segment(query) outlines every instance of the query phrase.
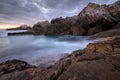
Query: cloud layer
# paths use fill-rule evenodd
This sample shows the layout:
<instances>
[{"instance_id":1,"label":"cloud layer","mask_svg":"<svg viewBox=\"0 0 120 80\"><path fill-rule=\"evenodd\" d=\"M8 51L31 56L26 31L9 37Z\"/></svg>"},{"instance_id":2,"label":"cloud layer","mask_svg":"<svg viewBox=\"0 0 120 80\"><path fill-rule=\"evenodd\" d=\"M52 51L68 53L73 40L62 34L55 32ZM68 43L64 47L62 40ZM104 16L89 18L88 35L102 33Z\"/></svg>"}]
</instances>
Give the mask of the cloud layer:
<instances>
[{"instance_id":1,"label":"cloud layer","mask_svg":"<svg viewBox=\"0 0 120 80\"><path fill-rule=\"evenodd\" d=\"M89 2L93 2L101 4L109 4L114 2L116 0L0 0L0 27L2 27L1 24L13 24L11 25L16 24L16 25L25 24L30 24L30 25L42 20L49 20L53 18L62 16L63 17L68 16L72 16L78 14Z\"/></svg>"}]
</instances>

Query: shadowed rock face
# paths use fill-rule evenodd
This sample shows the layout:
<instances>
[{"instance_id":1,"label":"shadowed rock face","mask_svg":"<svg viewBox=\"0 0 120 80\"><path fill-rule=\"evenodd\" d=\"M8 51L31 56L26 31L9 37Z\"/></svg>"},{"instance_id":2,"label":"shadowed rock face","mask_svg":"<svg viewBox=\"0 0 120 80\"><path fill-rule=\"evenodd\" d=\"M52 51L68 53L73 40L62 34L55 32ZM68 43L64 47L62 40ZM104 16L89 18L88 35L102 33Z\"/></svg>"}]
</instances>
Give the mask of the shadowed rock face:
<instances>
[{"instance_id":1,"label":"shadowed rock face","mask_svg":"<svg viewBox=\"0 0 120 80\"><path fill-rule=\"evenodd\" d=\"M41 22L41 24L38 23L33 26L33 30L34 34L39 34L52 35L61 34L62 35L67 34L71 34L72 36L72 30L71 26L73 26L76 22L76 18L78 17L74 16L76 17L70 17L69 19L69 17L65 19L63 18L62 17L51 20L51 24L50 22L49 25L42 26L43 23L45 23L45 22ZM46 24L48 24L47 22Z\"/></svg>"},{"instance_id":2,"label":"shadowed rock face","mask_svg":"<svg viewBox=\"0 0 120 80\"><path fill-rule=\"evenodd\" d=\"M108 5L101 5L93 3L90 3L76 16L64 18L60 17L60 18L53 19L52 18L51 23L50 22L48 26L46 22L46 26L42 27L39 27L43 24L37 24L33 26L33 30L35 34L45 34L49 35L54 34L61 34L66 35L64 34L77 35L91 35L104 31L108 30L116 26L120 21L120 1L118 0L118 1L112 4Z\"/></svg>"}]
</instances>

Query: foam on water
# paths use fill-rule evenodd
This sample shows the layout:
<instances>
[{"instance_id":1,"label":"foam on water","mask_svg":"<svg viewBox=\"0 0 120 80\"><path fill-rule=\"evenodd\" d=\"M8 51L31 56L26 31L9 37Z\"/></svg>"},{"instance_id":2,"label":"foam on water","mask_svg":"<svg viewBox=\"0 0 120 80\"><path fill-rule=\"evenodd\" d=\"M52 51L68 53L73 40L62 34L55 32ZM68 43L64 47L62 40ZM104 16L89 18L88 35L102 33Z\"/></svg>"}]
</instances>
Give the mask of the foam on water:
<instances>
[{"instance_id":1,"label":"foam on water","mask_svg":"<svg viewBox=\"0 0 120 80\"><path fill-rule=\"evenodd\" d=\"M1 38L0 39L0 62L7 61L5 60L18 59L23 60L29 62L30 64L37 65L46 64L50 64L58 60L63 57L65 53L66 53L70 54L72 51L85 48L88 43L93 42L88 40L84 37L78 36L54 36L50 37L46 36L38 36L27 35L23 36L9 36Z\"/></svg>"}]
</instances>

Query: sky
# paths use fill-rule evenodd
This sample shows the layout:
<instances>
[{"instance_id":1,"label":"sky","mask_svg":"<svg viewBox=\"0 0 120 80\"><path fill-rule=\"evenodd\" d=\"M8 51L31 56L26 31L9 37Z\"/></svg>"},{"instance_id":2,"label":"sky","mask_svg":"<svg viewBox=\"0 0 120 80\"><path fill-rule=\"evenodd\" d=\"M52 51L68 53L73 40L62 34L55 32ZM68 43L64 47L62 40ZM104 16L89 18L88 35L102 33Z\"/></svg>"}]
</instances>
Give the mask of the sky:
<instances>
[{"instance_id":1,"label":"sky","mask_svg":"<svg viewBox=\"0 0 120 80\"><path fill-rule=\"evenodd\" d=\"M49 20L49 22L52 18L61 17L72 16L76 15L90 2L92 2L100 4L110 4L116 1L117 0L0 0L0 29L4 29L8 28L17 27L24 24L32 25L40 21Z\"/></svg>"}]
</instances>

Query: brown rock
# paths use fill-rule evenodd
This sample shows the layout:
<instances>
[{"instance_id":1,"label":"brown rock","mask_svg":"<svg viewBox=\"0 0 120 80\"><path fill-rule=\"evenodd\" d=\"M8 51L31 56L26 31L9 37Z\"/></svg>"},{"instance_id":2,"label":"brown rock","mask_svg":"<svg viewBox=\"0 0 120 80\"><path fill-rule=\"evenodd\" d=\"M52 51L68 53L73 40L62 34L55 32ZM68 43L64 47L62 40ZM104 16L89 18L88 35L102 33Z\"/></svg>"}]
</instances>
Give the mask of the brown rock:
<instances>
[{"instance_id":1,"label":"brown rock","mask_svg":"<svg viewBox=\"0 0 120 80\"><path fill-rule=\"evenodd\" d=\"M77 62L84 61L95 60L104 59L104 55L100 53L90 53L88 54L84 54L80 56L75 58L74 61Z\"/></svg>"},{"instance_id":2,"label":"brown rock","mask_svg":"<svg viewBox=\"0 0 120 80\"><path fill-rule=\"evenodd\" d=\"M92 35L103 31L102 27L98 25L94 27L89 29L87 35Z\"/></svg>"},{"instance_id":3,"label":"brown rock","mask_svg":"<svg viewBox=\"0 0 120 80\"><path fill-rule=\"evenodd\" d=\"M36 24L34 24L33 29L34 30L32 30L35 35L44 34L45 34L46 28L47 27L51 24L47 21L42 21L44 22L39 22Z\"/></svg>"},{"instance_id":4,"label":"brown rock","mask_svg":"<svg viewBox=\"0 0 120 80\"><path fill-rule=\"evenodd\" d=\"M86 51L87 53L91 53L95 52L107 54L106 53L108 54L114 52L119 52L120 46L119 47L120 43L120 37L115 37L117 38L113 38L113 40L109 40L96 43L92 43L87 46Z\"/></svg>"},{"instance_id":5,"label":"brown rock","mask_svg":"<svg viewBox=\"0 0 120 80\"><path fill-rule=\"evenodd\" d=\"M89 61L87 61L79 62L71 64L67 70L61 75L59 77L57 80L118 80L120 79L119 75L120 77L120 72L119 67L120 69L119 60L115 60L117 59L114 57L118 57L118 55L113 57L115 58L114 59L109 57L109 59L106 58L106 62L104 59ZM120 59L120 54L119 57Z\"/></svg>"},{"instance_id":6,"label":"brown rock","mask_svg":"<svg viewBox=\"0 0 120 80\"><path fill-rule=\"evenodd\" d=\"M114 30L110 30L98 33L93 35L88 38L89 39L93 39L102 38L111 37L120 36L120 29L112 29Z\"/></svg>"},{"instance_id":7,"label":"brown rock","mask_svg":"<svg viewBox=\"0 0 120 80\"><path fill-rule=\"evenodd\" d=\"M21 71L15 72L8 74L6 74L0 77L1 80L41 80L41 77L42 73L46 72L46 70L42 68L31 68Z\"/></svg>"},{"instance_id":8,"label":"brown rock","mask_svg":"<svg viewBox=\"0 0 120 80\"><path fill-rule=\"evenodd\" d=\"M0 64L0 77L2 75L11 73L17 71L21 71L35 66L32 66L27 63L23 61L17 60L9 60L11 61L7 61L5 62Z\"/></svg>"},{"instance_id":9,"label":"brown rock","mask_svg":"<svg viewBox=\"0 0 120 80\"><path fill-rule=\"evenodd\" d=\"M72 35L76 35L74 36L80 35L84 35L86 32L87 31L83 28L78 26L77 28L77 26L73 26L72 28L71 26Z\"/></svg>"}]
</instances>

